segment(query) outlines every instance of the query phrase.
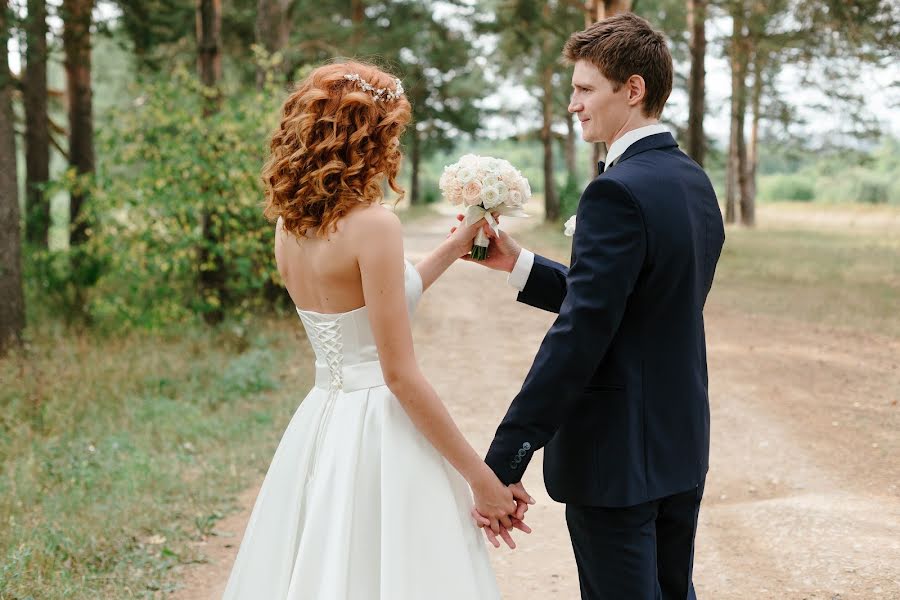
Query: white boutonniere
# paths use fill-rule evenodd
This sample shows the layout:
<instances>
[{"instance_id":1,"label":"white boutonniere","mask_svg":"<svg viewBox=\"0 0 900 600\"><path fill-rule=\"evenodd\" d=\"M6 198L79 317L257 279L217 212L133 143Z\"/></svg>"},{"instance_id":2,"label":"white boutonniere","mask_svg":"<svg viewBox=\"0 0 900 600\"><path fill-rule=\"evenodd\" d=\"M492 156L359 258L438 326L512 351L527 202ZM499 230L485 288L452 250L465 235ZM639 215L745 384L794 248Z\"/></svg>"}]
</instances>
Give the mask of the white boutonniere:
<instances>
[{"instance_id":1,"label":"white boutonniere","mask_svg":"<svg viewBox=\"0 0 900 600\"><path fill-rule=\"evenodd\" d=\"M564 235L569 237L573 237L576 227L576 217L577 216L573 215L565 222L564 227Z\"/></svg>"}]
</instances>

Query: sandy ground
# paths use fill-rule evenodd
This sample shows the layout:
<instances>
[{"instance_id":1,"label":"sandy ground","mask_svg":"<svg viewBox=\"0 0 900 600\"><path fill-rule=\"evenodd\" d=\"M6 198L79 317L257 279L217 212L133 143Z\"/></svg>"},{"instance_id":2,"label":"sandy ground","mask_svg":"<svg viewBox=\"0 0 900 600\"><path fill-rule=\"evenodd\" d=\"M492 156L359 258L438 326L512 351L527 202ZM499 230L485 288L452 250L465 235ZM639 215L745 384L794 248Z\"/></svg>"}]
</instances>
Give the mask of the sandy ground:
<instances>
[{"instance_id":1,"label":"sandy ground","mask_svg":"<svg viewBox=\"0 0 900 600\"><path fill-rule=\"evenodd\" d=\"M698 530L694 579L700 599L847 600L900 599L900 341L742 313L716 303L714 292L707 307L712 419L712 458ZM425 294L416 316L414 331L417 353L424 370L477 450L486 450L496 426L521 383L554 316L518 303L504 275L460 262ZM548 498L541 480L540 452L525 475L525 486L539 501L527 515L534 534L518 536L519 549L491 551L503 597L578 599L577 574L561 506ZM238 500L244 509L218 523L215 534L199 546L209 562L181 567L181 587L172 595L179 600L218 599L222 594L257 488L251 488ZM448 217L419 221L407 228L406 254L415 262L445 234ZM463 381L458 376L465 367L486 364L482 381Z\"/></svg>"}]
</instances>

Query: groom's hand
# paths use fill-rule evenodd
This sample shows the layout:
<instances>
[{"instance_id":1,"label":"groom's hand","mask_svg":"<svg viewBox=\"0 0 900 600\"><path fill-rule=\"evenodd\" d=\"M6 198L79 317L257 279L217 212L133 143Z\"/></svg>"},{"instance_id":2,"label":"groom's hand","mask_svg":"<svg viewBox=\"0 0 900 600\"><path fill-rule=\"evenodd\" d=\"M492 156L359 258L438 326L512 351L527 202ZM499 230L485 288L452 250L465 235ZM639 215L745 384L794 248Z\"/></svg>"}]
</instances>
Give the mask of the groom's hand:
<instances>
[{"instance_id":1,"label":"groom's hand","mask_svg":"<svg viewBox=\"0 0 900 600\"><path fill-rule=\"evenodd\" d=\"M508 486L516 502L516 511L508 516L512 527L530 535L533 530L523 521L529 505L535 504L535 500L525 489L523 483L519 482ZM479 513L476 508L472 508L472 515L477 525L482 528L488 541L497 548L501 546L495 532L490 528L491 520ZM501 526L499 532L500 537L511 549L515 549L516 545L510 534L510 529Z\"/></svg>"},{"instance_id":2,"label":"groom's hand","mask_svg":"<svg viewBox=\"0 0 900 600\"><path fill-rule=\"evenodd\" d=\"M520 521L524 519L524 516L528 509L528 505L532 505L536 502L532 496L526 491L521 481L510 485L509 488L513 494L517 506L516 511L513 517Z\"/></svg>"},{"instance_id":3,"label":"groom's hand","mask_svg":"<svg viewBox=\"0 0 900 600\"><path fill-rule=\"evenodd\" d=\"M507 272L512 272L521 251L521 246L505 232L501 230L497 234L488 223L484 222L482 226L490 241L487 253L487 257L483 260L474 260L468 254L460 257L464 260L476 263L492 269ZM456 219L461 222L465 219L464 215L459 214ZM494 215L496 219L499 225L499 215ZM457 228L451 228L451 233L455 232Z\"/></svg>"},{"instance_id":4,"label":"groom's hand","mask_svg":"<svg viewBox=\"0 0 900 600\"><path fill-rule=\"evenodd\" d=\"M524 521L518 519L513 515L508 516L512 526L508 529L501 526L497 534L490 527L491 520L482 515L473 507L471 514L478 527L482 528L486 538L496 549L501 546L498 534L510 549L515 549L516 545L510 533L512 528L518 529L523 532L529 534L533 531Z\"/></svg>"}]
</instances>

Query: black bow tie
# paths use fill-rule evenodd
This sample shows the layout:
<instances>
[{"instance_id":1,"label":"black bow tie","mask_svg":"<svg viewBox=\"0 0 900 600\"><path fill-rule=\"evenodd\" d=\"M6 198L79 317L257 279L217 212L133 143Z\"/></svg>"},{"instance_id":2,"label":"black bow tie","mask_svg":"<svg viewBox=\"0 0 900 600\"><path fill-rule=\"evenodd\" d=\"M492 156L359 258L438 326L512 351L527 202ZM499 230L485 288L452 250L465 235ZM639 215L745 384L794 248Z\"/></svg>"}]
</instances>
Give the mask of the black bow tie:
<instances>
[{"instance_id":1,"label":"black bow tie","mask_svg":"<svg viewBox=\"0 0 900 600\"><path fill-rule=\"evenodd\" d=\"M604 172L605 168L605 164L603 161L599 161L601 162L598 162L598 173L602 174Z\"/></svg>"}]
</instances>

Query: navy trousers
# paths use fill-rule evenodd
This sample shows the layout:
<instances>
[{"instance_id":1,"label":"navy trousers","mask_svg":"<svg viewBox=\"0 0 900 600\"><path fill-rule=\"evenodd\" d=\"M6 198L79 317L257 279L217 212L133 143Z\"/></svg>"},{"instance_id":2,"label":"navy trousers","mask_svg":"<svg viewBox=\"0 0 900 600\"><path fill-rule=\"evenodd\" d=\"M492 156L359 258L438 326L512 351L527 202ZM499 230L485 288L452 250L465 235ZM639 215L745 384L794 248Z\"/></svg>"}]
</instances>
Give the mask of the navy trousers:
<instances>
[{"instance_id":1,"label":"navy trousers","mask_svg":"<svg viewBox=\"0 0 900 600\"><path fill-rule=\"evenodd\" d=\"M566 517L578 569L582 600L696 600L692 579L694 544L698 516L703 490L702 485L692 490L630 507L612 508L566 505Z\"/></svg>"}]
</instances>

